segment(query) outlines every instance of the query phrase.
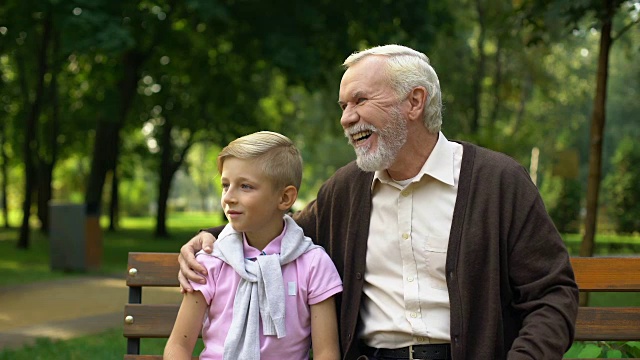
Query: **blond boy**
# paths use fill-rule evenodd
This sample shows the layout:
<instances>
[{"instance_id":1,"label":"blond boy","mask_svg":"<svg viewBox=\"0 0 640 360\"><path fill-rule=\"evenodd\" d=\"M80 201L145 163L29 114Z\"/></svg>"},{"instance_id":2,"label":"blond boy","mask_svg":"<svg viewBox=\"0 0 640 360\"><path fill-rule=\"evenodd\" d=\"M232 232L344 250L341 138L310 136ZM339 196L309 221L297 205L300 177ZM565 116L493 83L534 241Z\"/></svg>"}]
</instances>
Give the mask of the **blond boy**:
<instances>
[{"instance_id":1,"label":"blond boy","mask_svg":"<svg viewBox=\"0 0 640 360\"><path fill-rule=\"evenodd\" d=\"M221 204L229 223L220 234L213 254L199 253L197 259L208 269L207 284L192 283L195 292L185 294L172 332L165 349L164 359L190 359L198 336L201 332L205 347L199 359L308 359L311 344L315 360L340 358L334 295L342 291L341 280L332 261L322 248L312 242L286 213L296 201L302 175L302 160L299 152L290 139L278 133L262 131L236 139L221 151L217 160L222 186Z\"/></svg>"}]
</instances>

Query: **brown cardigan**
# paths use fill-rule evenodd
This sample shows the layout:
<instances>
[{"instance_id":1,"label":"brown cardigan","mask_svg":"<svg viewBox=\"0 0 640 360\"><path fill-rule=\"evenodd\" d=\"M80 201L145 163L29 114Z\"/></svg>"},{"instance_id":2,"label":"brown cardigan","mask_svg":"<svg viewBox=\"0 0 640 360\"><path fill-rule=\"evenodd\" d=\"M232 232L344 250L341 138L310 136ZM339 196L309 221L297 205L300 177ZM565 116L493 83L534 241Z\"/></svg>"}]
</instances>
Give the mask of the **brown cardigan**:
<instances>
[{"instance_id":1,"label":"brown cardigan","mask_svg":"<svg viewBox=\"0 0 640 360\"><path fill-rule=\"evenodd\" d=\"M508 156L467 143L461 143L464 147L459 186L448 247L446 269L451 311L450 320L453 359L493 360L498 359L560 359L572 342L578 305L578 290L565 246L547 213L538 191L524 168ZM336 298L338 311L341 349L345 360L356 359L360 353L357 339L371 207L371 185L373 174L361 171L353 162L340 169L321 187L316 200L296 215L296 220L308 236L324 247L333 260L343 280L344 292Z\"/></svg>"}]
</instances>

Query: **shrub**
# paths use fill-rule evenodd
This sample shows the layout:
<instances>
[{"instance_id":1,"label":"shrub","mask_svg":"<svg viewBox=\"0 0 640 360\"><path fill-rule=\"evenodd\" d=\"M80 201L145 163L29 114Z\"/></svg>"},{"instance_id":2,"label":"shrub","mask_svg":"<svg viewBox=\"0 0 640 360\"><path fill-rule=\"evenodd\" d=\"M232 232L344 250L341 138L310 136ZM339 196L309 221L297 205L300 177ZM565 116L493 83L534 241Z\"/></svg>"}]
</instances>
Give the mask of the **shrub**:
<instances>
[{"instance_id":1,"label":"shrub","mask_svg":"<svg viewBox=\"0 0 640 360\"><path fill-rule=\"evenodd\" d=\"M640 149L640 143L629 138L625 138L619 144L613 157L612 162L614 170L606 177L604 187L607 194L607 199L611 207L611 214L616 224L617 231L621 233L631 233L640 231L640 185Z\"/></svg>"},{"instance_id":2,"label":"shrub","mask_svg":"<svg viewBox=\"0 0 640 360\"><path fill-rule=\"evenodd\" d=\"M576 179L568 179L566 178L562 180L560 191L554 205L549 212L558 230L562 233L578 233L580 225L579 221L581 205L581 198L582 192L580 182Z\"/></svg>"}]
</instances>

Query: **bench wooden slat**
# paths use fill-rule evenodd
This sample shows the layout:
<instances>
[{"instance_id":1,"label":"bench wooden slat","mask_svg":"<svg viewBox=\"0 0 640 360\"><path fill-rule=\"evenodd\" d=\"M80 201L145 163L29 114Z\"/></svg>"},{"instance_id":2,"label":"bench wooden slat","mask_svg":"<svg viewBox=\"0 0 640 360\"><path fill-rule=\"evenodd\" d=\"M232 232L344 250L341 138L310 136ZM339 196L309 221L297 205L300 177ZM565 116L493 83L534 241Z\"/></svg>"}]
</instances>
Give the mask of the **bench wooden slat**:
<instances>
[{"instance_id":1,"label":"bench wooden slat","mask_svg":"<svg viewBox=\"0 0 640 360\"><path fill-rule=\"evenodd\" d=\"M179 268L178 261L178 253L150 253L130 252L128 258L128 268L126 282L128 286L159 286L163 287L180 286L177 277ZM130 271L134 267L137 271L133 276Z\"/></svg>"},{"instance_id":2,"label":"bench wooden slat","mask_svg":"<svg viewBox=\"0 0 640 360\"><path fill-rule=\"evenodd\" d=\"M166 338L168 338L172 330L180 305L181 304L125 304L125 316L133 316L133 324L124 323L123 330L124 337Z\"/></svg>"},{"instance_id":3,"label":"bench wooden slat","mask_svg":"<svg viewBox=\"0 0 640 360\"><path fill-rule=\"evenodd\" d=\"M581 307L578 312L576 341L608 340L613 341L623 341L640 339L640 308L626 307L611 308L593 307ZM140 305L130 304L125 307L125 313L134 316L134 324L124 324L124 337L138 337L144 335L144 337L164 338L170 335L180 305Z\"/></svg>"},{"instance_id":4,"label":"bench wooden slat","mask_svg":"<svg viewBox=\"0 0 640 360\"><path fill-rule=\"evenodd\" d=\"M580 307L579 310L576 325L576 332L575 341L628 341L640 339L640 307L617 307L613 308L601 307Z\"/></svg>"},{"instance_id":5,"label":"bench wooden slat","mask_svg":"<svg viewBox=\"0 0 640 360\"><path fill-rule=\"evenodd\" d=\"M571 261L579 288L583 291L640 291L640 257L572 257ZM135 267L138 271L135 276L127 275L127 286L180 286L176 276L179 269L177 259L178 253L141 253L131 252L129 256L129 269Z\"/></svg>"},{"instance_id":6,"label":"bench wooden slat","mask_svg":"<svg viewBox=\"0 0 640 360\"><path fill-rule=\"evenodd\" d=\"M576 276L576 280L581 291L640 291L640 257L572 257L571 262Z\"/></svg>"}]
</instances>

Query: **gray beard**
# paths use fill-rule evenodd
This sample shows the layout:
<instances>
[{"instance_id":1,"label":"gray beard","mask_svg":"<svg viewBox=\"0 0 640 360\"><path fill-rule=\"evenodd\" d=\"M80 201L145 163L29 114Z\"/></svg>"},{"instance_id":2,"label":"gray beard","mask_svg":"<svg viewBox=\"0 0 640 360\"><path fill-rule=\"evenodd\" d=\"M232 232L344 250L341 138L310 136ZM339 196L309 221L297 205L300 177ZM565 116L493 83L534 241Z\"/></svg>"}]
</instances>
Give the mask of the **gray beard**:
<instances>
[{"instance_id":1,"label":"gray beard","mask_svg":"<svg viewBox=\"0 0 640 360\"><path fill-rule=\"evenodd\" d=\"M356 163L361 170L368 172L380 171L390 168L395 161L398 153L407 140L408 131L406 123L398 109L394 108L392 112L392 117L390 122L384 127L377 130L378 136L377 149L374 151L370 151L370 146L355 148L357 158Z\"/></svg>"}]
</instances>

